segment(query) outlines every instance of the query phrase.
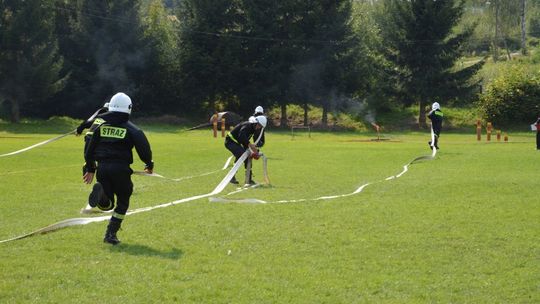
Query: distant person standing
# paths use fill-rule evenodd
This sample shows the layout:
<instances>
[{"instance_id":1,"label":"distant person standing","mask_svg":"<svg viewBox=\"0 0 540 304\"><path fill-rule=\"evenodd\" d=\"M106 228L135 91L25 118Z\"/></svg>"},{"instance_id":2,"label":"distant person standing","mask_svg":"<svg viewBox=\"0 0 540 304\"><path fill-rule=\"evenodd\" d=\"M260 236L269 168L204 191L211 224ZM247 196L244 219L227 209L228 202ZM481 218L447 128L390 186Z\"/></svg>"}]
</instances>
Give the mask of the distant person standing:
<instances>
[{"instance_id":1,"label":"distant person standing","mask_svg":"<svg viewBox=\"0 0 540 304\"><path fill-rule=\"evenodd\" d=\"M440 106L438 102L434 102L432 105L431 110L428 114L427 117L431 120L432 124L432 129L434 134L434 138L433 141L435 142L429 141L428 143L431 149L434 147L439 150L438 141L442 127L443 116L443 112L440 110Z\"/></svg>"},{"instance_id":2,"label":"distant person standing","mask_svg":"<svg viewBox=\"0 0 540 304\"><path fill-rule=\"evenodd\" d=\"M115 245L120 243L116 235L127 212L129 205L129 201L133 191L133 184L131 180L132 170L129 165L133 163L132 149L135 148L140 158L146 165L145 172L152 173L154 165L150 145L143 131L129 121L132 105L130 97L123 93L117 93L111 99L109 106L109 112L99 115L94 122L95 128L85 153L85 164L86 172L83 177L83 181L87 184L91 184L95 173L97 169L97 180L90 194L88 204L92 207L97 207L102 210L106 211L114 209L105 233L104 242ZM115 194L117 201L115 208Z\"/></svg>"},{"instance_id":3,"label":"distant person standing","mask_svg":"<svg viewBox=\"0 0 540 304\"><path fill-rule=\"evenodd\" d=\"M236 126L233 130L228 133L225 140L225 146L235 157L236 162L248 148L253 152L257 152L257 148L255 144L250 142L251 137L255 143L257 139L254 136L255 132L262 129L268 124L265 116L252 117L248 121L242 122ZM239 184L234 175L229 183ZM250 177L249 184L255 184L251 177L252 177L251 172L246 172ZM247 159L244 165L247 167Z\"/></svg>"}]
</instances>

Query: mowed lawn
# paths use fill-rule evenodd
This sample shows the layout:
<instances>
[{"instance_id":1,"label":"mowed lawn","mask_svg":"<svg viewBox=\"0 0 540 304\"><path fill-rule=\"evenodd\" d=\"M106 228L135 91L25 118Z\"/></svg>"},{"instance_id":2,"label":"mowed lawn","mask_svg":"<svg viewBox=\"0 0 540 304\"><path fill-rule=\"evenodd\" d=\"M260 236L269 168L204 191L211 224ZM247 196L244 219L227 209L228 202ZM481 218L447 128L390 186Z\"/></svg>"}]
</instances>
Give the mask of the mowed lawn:
<instances>
[{"instance_id":1,"label":"mowed lawn","mask_svg":"<svg viewBox=\"0 0 540 304\"><path fill-rule=\"evenodd\" d=\"M289 132L269 132L263 152L268 156L270 185L226 196L237 188L230 184L219 196L231 199L257 198L269 204L214 203L206 198L128 216L119 235L122 244L113 247L102 242L106 222L70 227L46 234L0 244L0 303L443 303L540 303L540 152L535 151L534 133L509 134L509 143L477 142L474 134L442 134L439 152L435 160L415 162L401 178L385 181L387 177L400 173L404 165L416 157L428 154L428 133L385 134L389 141L372 143L373 134L333 133L299 133L293 140ZM71 136L18 155L0 158L0 240L11 238L68 218L80 217L91 187L81 183L82 137ZM195 176L221 169L229 155L221 138L213 139L210 131L186 132L169 128L145 127L154 152L155 172L170 178ZM153 177L133 176L135 187L130 209L152 206L211 192L227 172L218 172L177 182ZM17 150L60 134L0 133L0 154ZM350 193L365 183L372 183L356 195L329 200L275 203L282 200L298 200ZM255 181L262 181L261 160L254 164ZM135 155L134 171L144 166ZM237 176L240 181L244 176L243 168Z\"/></svg>"}]
</instances>

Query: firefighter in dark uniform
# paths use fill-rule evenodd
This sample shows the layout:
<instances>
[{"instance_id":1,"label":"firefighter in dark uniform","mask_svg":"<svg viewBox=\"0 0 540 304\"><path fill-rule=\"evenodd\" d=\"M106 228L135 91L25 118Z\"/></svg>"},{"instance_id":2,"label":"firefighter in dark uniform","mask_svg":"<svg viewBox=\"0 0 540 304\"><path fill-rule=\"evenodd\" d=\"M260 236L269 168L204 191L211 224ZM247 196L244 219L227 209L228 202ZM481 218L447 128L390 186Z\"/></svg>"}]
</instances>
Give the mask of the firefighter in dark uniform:
<instances>
[{"instance_id":1,"label":"firefighter in dark uniform","mask_svg":"<svg viewBox=\"0 0 540 304\"><path fill-rule=\"evenodd\" d=\"M105 211L114 209L105 234L104 242L115 245L120 243L116 235L126 214L133 189L131 178L133 172L129 165L133 163L132 149L135 148L140 158L146 165L145 172L152 173L154 167L150 145L143 131L129 121L132 106L131 99L125 93L118 93L111 98L109 105L109 112L99 115L95 122L96 126L85 153L86 172L83 177L83 181L88 184L92 183L93 178L96 171L97 180L89 197L89 205Z\"/></svg>"},{"instance_id":2,"label":"firefighter in dark uniform","mask_svg":"<svg viewBox=\"0 0 540 304\"><path fill-rule=\"evenodd\" d=\"M258 150L254 143L250 143L250 140L253 136L253 141L256 142L258 138L255 138L254 135L257 131L262 129L266 127L267 121L266 116L252 117L247 121L243 122L239 124L231 131L227 135L225 141L225 146L235 157L236 162L248 148L253 152L256 153ZM234 176L233 177L230 182L234 184L238 184L238 182ZM250 172L250 178L249 183L253 184L256 183L252 180ZM247 167L247 159L244 166Z\"/></svg>"},{"instance_id":3,"label":"firefighter in dark uniform","mask_svg":"<svg viewBox=\"0 0 540 304\"><path fill-rule=\"evenodd\" d=\"M438 141L442 126L443 117L443 113L440 109L440 106L438 102L434 102L432 105L432 108L427 117L431 120L432 124L432 127L434 135L434 142L433 144L430 140L428 143L431 149L434 147L439 150Z\"/></svg>"},{"instance_id":4,"label":"firefighter in dark uniform","mask_svg":"<svg viewBox=\"0 0 540 304\"><path fill-rule=\"evenodd\" d=\"M256 130L253 137L254 139L255 140L259 138L260 137L259 141L256 143L256 147L258 148L262 148L263 147L265 142L265 138L264 129L262 128L257 130ZM262 107L263 106L257 106L253 115L253 117L265 116L264 115L264 111ZM262 132L262 136L261 134Z\"/></svg>"}]
</instances>

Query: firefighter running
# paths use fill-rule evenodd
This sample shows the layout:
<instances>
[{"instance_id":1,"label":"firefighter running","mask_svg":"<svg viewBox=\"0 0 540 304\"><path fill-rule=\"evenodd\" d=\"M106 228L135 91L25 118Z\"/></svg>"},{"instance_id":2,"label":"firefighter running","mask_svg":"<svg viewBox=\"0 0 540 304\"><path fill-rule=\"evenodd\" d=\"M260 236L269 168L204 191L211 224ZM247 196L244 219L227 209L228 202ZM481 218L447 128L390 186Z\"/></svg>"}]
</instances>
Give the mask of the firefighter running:
<instances>
[{"instance_id":1,"label":"firefighter running","mask_svg":"<svg viewBox=\"0 0 540 304\"><path fill-rule=\"evenodd\" d=\"M133 184L131 180L132 170L129 165L133 163L132 149L135 148L140 158L146 165L145 172L152 173L154 167L150 145L143 131L129 121L132 105L131 99L125 93L118 93L111 98L109 105L109 112L99 115L91 128L93 132L85 152L85 168L86 172L83 177L84 183L91 184L96 171L96 181L90 194L88 204L92 207L97 207L104 211L114 210L110 219L104 238L104 242L115 245L120 243L116 235L129 207L129 201L133 191Z\"/></svg>"},{"instance_id":2,"label":"firefighter running","mask_svg":"<svg viewBox=\"0 0 540 304\"><path fill-rule=\"evenodd\" d=\"M443 113L440 109L440 106L438 102L434 102L432 105L432 109L431 110L428 114L428 118L430 119L432 123L432 127L434 134L434 142L429 141L428 143L431 150L434 146L437 149L439 149L438 142L442 126L443 117Z\"/></svg>"}]
</instances>

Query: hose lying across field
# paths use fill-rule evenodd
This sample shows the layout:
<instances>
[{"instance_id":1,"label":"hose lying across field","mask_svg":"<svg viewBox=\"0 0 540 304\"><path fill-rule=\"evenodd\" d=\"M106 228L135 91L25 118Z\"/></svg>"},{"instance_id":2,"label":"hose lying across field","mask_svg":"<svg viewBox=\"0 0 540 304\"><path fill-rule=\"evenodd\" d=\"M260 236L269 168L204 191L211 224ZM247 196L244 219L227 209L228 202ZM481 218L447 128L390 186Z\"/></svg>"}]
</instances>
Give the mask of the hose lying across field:
<instances>
[{"instance_id":1,"label":"hose lying across field","mask_svg":"<svg viewBox=\"0 0 540 304\"><path fill-rule=\"evenodd\" d=\"M171 202L149 207L140 208L128 211L125 215L129 215L149 211L154 209L163 208L191 201L216 195L223 191L229 182L246 160L252 153L251 149L247 149L235 163L231 169L227 174L215 188L212 192L205 194L199 195L177 200ZM78 218L74 218L61 221L45 227L32 232L4 240L1 240L0 243L3 243L20 239L57 230L66 227L78 225L85 225L89 223L105 221L110 219L110 215L104 215L106 216ZM262 153L263 163L263 169L266 181L268 181L267 172L267 159ZM222 170L225 170L228 166L232 158L231 156L225 164ZM141 173L147 175L162 178L166 178L166 177L156 174L151 174ZM261 132L255 143L259 141L263 133ZM180 179L173 179L167 178L173 180L182 180Z\"/></svg>"},{"instance_id":2,"label":"hose lying across field","mask_svg":"<svg viewBox=\"0 0 540 304\"><path fill-rule=\"evenodd\" d=\"M287 200L281 200L277 201L269 202L262 200L253 198L243 199L227 199L220 197L210 197L209 200L211 202L224 203L247 203L256 204L279 203L292 203L310 201L327 200L350 196L355 195L363 191L367 186L401 177L404 174L408 171L409 166L418 161L423 160L429 160L434 159L437 150L434 147L431 155L421 156L414 159L405 165L404 164L403 169L399 174L388 177L382 180L364 184L360 186L354 191L350 193L328 196L323 196L315 198L307 198Z\"/></svg>"},{"instance_id":3,"label":"hose lying across field","mask_svg":"<svg viewBox=\"0 0 540 304\"><path fill-rule=\"evenodd\" d=\"M337 195L327 196L323 196L309 199L303 198L304 199L282 200L272 202L268 202L263 200L253 198L247 199L227 199L219 197L210 197L209 200L211 202L224 203L245 203L256 204L279 203L291 203L309 201L313 201L334 199L344 197L355 195L361 192L369 185L395 179L400 177L408 171L409 166L418 161L423 160L431 160L435 158L437 151L436 147L434 146L435 140L435 135L432 127L431 130L431 143L432 154L418 157L403 166L403 170L399 174L391 176L379 181L364 184L360 186L354 191L350 193Z\"/></svg>"},{"instance_id":4,"label":"hose lying across field","mask_svg":"<svg viewBox=\"0 0 540 304\"><path fill-rule=\"evenodd\" d=\"M77 131L75 130L69 132L47 140L41 142L25 148L13 152L2 154L1 153L0 157L10 156L22 153L23 152L30 150L43 145L53 142L67 136L75 133Z\"/></svg>"},{"instance_id":5,"label":"hose lying across field","mask_svg":"<svg viewBox=\"0 0 540 304\"><path fill-rule=\"evenodd\" d=\"M403 166L403 170L400 173L375 182L363 184L354 191L350 193L330 196L325 196L309 199L283 200L272 202L268 202L257 199L227 199L219 197L213 197L223 191L231 179L236 173L250 154L251 152L248 148L233 166L232 168L216 187L210 193L189 197L150 207L144 207L128 211L126 215L130 215L143 212L149 211L154 209L163 208L208 197L211 202L226 202L249 203L258 203L262 204L271 203L290 203L308 201L327 200L350 196L360 193L369 185L395 179L400 177L408 171L409 166L420 160L432 160L436 155L437 151L435 147L432 147L432 154L418 157ZM90 223L106 221L110 219L110 215L104 215L106 216L74 218L61 221L32 232L4 240L0 240L0 243L8 242L25 238L38 234L42 234L70 226L81 225L85 225ZM226 196L240 192L259 185L255 185L250 187L244 187L229 193ZM266 158L263 154L263 161L265 180L269 181L266 172ZM172 179L156 174L148 174L146 175L173 180L182 180L180 179ZM222 170L226 169L230 161L229 158Z\"/></svg>"},{"instance_id":6,"label":"hose lying across field","mask_svg":"<svg viewBox=\"0 0 540 304\"><path fill-rule=\"evenodd\" d=\"M0 156L1 157L16 155L21 153L35 148L55 141L72 134L74 134L78 131L76 129L69 132L50 139L41 142L22 149L13 152L2 154ZM100 110L99 109L89 117L86 121L87 122L92 120L98 115Z\"/></svg>"},{"instance_id":7,"label":"hose lying across field","mask_svg":"<svg viewBox=\"0 0 540 304\"><path fill-rule=\"evenodd\" d=\"M160 178L166 180L176 182L210 175L227 169L229 166L234 156L230 156L227 160L222 168L223 169L202 173L197 175L174 178L166 177L162 175L155 173L150 174L143 171L134 171L134 174L144 176ZM267 158L263 153L259 153L263 161L263 174L266 185L270 183L268 176L267 169ZM88 205L81 210L81 214L104 213L112 213L112 210L107 212L100 211ZM256 184L248 187L245 186L238 189L225 195L226 196L241 192L250 188L258 187L260 185Z\"/></svg>"},{"instance_id":8,"label":"hose lying across field","mask_svg":"<svg viewBox=\"0 0 540 304\"><path fill-rule=\"evenodd\" d=\"M163 208L211 196L219 194L224 189L246 159L250 155L250 151L248 149L239 159L228 173L216 187L212 192L205 194L190 197L154 206L135 209L128 211L126 215L130 215L147 211L159 208ZM93 217L73 218L61 221L37 230L32 232L1 241L0 242L1 243L12 241L25 238L38 234L42 234L70 226L81 225L85 225L89 223L105 221L110 219L110 214L105 216Z\"/></svg>"}]
</instances>

